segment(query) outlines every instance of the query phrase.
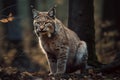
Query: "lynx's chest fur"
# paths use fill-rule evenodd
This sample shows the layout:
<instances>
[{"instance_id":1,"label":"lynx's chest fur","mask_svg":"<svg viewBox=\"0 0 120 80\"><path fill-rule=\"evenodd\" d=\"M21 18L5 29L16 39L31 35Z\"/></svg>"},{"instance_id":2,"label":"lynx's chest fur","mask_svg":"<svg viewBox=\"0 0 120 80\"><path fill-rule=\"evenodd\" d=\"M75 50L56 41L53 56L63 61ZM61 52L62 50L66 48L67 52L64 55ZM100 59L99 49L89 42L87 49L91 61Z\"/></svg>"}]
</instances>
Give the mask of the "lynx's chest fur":
<instances>
[{"instance_id":1,"label":"lynx's chest fur","mask_svg":"<svg viewBox=\"0 0 120 80\"><path fill-rule=\"evenodd\" d=\"M33 20L34 30L36 34L39 39L40 46L44 52L47 56L48 57L48 61L50 69L50 74L68 73L73 72L79 69L84 70L87 63L87 59L88 55L87 50L87 46L85 42L80 40L79 38L74 32L63 25L62 22L55 17L55 9L54 7L47 12L40 12L34 9L33 12L34 22Z\"/></svg>"}]
</instances>

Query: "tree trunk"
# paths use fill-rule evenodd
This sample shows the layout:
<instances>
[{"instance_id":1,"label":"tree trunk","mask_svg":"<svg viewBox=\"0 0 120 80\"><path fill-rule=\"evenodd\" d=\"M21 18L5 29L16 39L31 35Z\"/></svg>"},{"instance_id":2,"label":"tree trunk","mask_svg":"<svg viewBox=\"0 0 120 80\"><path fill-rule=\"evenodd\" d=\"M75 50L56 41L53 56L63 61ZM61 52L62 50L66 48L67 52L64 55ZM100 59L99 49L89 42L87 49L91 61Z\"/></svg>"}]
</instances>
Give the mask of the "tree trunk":
<instances>
[{"instance_id":1,"label":"tree trunk","mask_svg":"<svg viewBox=\"0 0 120 80\"><path fill-rule=\"evenodd\" d=\"M112 39L113 41L114 39L115 44L109 47L114 47L114 49L115 53L113 53L117 55L116 56L112 63L106 65L103 67L102 67L101 71L104 72L109 73L113 73L117 71L120 75L120 14L119 10L120 4L119 6L120 2L119 0L114 1L116 0L106 0L104 1L103 10L103 18L101 18L105 21L107 21L105 20L110 21L115 23L109 26L107 26L106 31L102 31L105 32L110 32L117 31L117 33L118 31L117 36L113 36ZM108 53L112 52L114 51L110 49ZM111 39L110 39L108 43L110 43Z\"/></svg>"},{"instance_id":2,"label":"tree trunk","mask_svg":"<svg viewBox=\"0 0 120 80\"><path fill-rule=\"evenodd\" d=\"M94 65L94 67L97 61L97 58L95 52L95 37L94 22L94 13L93 0L69 0L69 15L68 22L69 28L76 32L80 39L86 41L87 43L89 56L88 58L88 62L90 65Z\"/></svg>"}]
</instances>

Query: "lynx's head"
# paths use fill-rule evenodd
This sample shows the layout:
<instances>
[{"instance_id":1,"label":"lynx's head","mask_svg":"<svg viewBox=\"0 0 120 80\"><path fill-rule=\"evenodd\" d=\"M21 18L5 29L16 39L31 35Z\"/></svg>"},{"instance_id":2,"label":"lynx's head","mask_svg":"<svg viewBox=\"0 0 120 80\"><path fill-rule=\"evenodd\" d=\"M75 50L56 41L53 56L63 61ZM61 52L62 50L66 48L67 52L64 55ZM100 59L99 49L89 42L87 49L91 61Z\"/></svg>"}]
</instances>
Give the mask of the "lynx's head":
<instances>
[{"instance_id":1,"label":"lynx's head","mask_svg":"<svg viewBox=\"0 0 120 80\"><path fill-rule=\"evenodd\" d=\"M47 12L41 12L34 9L32 10L33 14L33 17L34 21L33 19L34 30L37 36L39 37L40 35L44 36L47 35L49 37L53 36L51 35L55 33L55 15L56 11L54 6L53 8L52 8Z\"/></svg>"}]
</instances>

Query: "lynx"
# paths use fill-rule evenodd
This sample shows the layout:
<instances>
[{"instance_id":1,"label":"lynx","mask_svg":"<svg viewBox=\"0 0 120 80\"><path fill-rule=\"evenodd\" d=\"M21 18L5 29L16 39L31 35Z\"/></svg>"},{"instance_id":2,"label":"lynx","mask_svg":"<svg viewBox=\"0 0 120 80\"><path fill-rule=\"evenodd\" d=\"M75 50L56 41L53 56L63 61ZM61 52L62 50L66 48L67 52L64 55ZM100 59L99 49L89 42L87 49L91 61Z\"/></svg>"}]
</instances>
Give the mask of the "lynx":
<instances>
[{"instance_id":1,"label":"lynx","mask_svg":"<svg viewBox=\"0 0 120 80\"><path fill-rule=\"evenodd\" d=\"M35 9L32 10L33 14L33 19L34 30L39 40L40 47L42 50L47 56L48 62L50 69L50 74L59 74L70 73L74 72L78 70L82 71L85 70L85 67L87 63L88 54L87 51L87 46L85 41L80 40L78 36L71 30L64 26L60 20L56 18L56 11L55 7L53 7L47 12L42 12L38 11Z\"/></svg>"}]
</instances>

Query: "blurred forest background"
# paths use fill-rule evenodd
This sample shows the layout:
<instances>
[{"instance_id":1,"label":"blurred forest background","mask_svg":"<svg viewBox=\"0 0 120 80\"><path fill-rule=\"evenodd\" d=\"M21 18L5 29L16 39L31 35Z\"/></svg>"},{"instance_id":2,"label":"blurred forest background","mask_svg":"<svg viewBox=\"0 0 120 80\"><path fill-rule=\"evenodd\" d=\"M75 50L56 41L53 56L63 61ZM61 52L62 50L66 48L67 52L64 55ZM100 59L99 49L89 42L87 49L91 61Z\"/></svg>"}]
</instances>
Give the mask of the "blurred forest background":
<instances>
[{"instance_id":1,"label":"blurred forest background","mask_svg":"<svg viewBox=\"0 0 120 80\"><path fill-rule=\"evenodd\" d=\"M37 71L46 72L48 71L48 68L45 56L40 52L37 38L33 31L33 27L32 23L33 17L32 19L32 14L30 6L33 5L37 10L42 11L46 11L54 5L57 4L57 8L56 6L57 12L57 18L59 18L67 27L68 23L68 10L69 0L0 0L0 20L5 19L3 18L8 18L9 16L13 17L13 20L9 20L5 22L0 21L0 66L3 67L7 67L9 66L16 67L21 71L26 71L33 72ZM115 57L119 55L120 55L120 23L119 25L120 18L118 15L120 14L118 11L118 2L114 0L94 0L94 14L95 26L94 24L95 30L95 38L96 54L99 62L103 64L108 64L114 61Z\"/></svg>"}]
</instances>

